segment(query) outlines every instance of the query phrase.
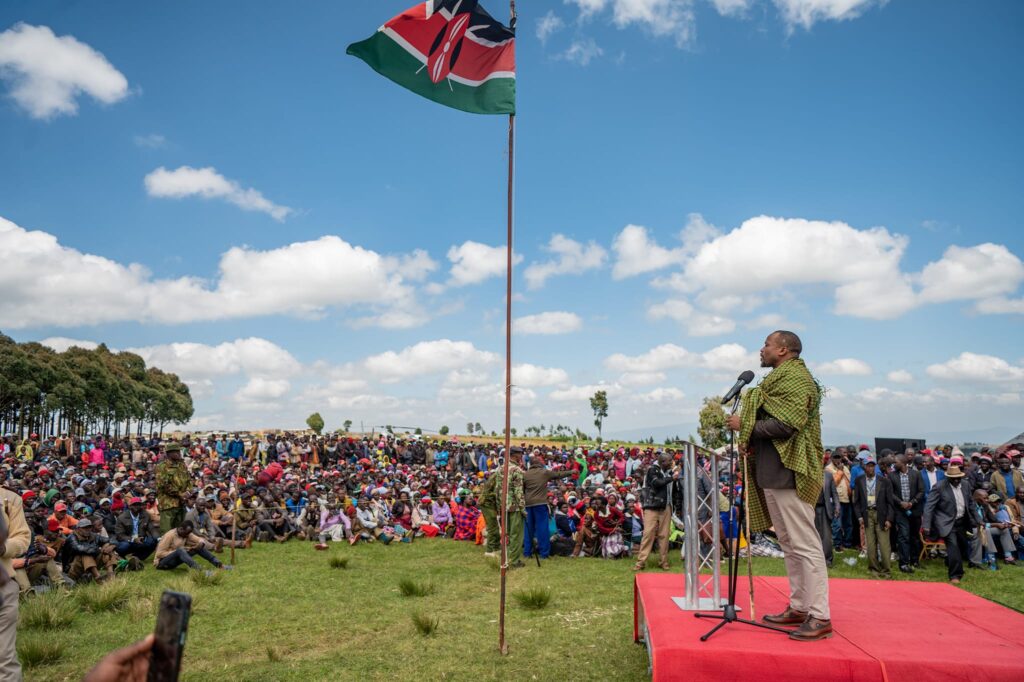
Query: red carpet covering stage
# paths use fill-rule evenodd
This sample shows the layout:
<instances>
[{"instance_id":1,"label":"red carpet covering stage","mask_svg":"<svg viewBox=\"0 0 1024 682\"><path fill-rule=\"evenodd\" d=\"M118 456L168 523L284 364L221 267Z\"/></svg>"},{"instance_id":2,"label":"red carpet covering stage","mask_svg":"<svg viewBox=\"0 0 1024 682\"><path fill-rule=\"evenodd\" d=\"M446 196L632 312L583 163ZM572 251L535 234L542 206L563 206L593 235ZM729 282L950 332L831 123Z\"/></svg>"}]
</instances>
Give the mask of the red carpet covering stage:
<instances>
[{"instance_id":1,"label":"red carpet covering stage","mask_svg":"<svg viewBox=\"0 0 1024 682\"><path fill-rule=\"evenodd\" d=\"M794 681L908 682L1024 681L1024 615L944 583L830 579L830 596L834 634L831 639L807 643L791 641L786 635L738 623L729 624L704 643L698 639L719 621L694 618L693 613L680 610L670 598L684 595L684 578L673 574L639 574L635 580L634 640L647 642L654 682L719 680ZM783 611L788 601L787 579L754 577L756 616ZM749 618L748 581L741 575L737 600L742 616ZM727 581L722 578L722 593L725 597Z\"/></svg>"}]
</instances>

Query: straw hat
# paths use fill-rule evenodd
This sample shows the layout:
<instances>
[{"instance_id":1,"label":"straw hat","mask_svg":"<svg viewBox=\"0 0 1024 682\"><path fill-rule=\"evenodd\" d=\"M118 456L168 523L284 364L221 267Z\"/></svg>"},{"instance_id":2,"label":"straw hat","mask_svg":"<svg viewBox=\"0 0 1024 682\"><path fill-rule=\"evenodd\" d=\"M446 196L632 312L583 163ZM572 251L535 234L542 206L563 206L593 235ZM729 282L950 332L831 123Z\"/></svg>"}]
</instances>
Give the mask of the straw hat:
<instances>
[{"instance_id":1,"label":"straw hat","mask_svg":"<svg viewBox=\"0 0 1024 682\"><path fill-rule=\"evenodd\" d=\"M950 465L947 469L945 473L946 478L961 478L965 476L958 465Z\"/></svg>"}]
</instances>

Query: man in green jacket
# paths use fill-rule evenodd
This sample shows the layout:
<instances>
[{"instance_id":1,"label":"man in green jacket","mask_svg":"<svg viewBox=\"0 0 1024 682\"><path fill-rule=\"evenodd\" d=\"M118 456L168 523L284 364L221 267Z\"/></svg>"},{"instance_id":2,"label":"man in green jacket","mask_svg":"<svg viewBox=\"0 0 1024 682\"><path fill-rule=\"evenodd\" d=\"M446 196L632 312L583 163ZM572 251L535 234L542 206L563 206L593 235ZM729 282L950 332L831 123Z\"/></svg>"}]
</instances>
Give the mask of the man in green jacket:
<instances>
[{"instance_id":1,"label":"man in green jacket","mask_svg":"<svg viewBox=\"0 0 1024 682\"><path fill-rule=\"evenodd\" d=\"M187 468L182 460L180 444L172 442L166 445L165 452L165 459L156 466L156 487L158 506L160 514L160 522L161 534L177 528L184 522L184 510L182 504L182 498L191 488L191 481Z\"/></svg>"}]
</instances>

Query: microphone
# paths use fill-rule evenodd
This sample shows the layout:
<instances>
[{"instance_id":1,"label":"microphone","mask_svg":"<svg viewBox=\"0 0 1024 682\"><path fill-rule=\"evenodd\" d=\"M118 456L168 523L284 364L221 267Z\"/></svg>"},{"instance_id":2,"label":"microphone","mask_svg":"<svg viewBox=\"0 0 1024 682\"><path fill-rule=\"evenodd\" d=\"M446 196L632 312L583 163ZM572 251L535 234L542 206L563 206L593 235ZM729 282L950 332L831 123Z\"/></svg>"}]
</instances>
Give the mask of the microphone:
<instances>
[{"instance_id":1,"label":"microphone","mask_svg":"<svg viewBox=\"0 0 1024 682\"><path fill-rule=\"evenodd\" d=\"M748 370L740 374L735 384L733 385L722 399L721 403L725 404L734 399L740 393L741 389L752 381L755 376L753 372Z\"/></svg>"}]
</instances>

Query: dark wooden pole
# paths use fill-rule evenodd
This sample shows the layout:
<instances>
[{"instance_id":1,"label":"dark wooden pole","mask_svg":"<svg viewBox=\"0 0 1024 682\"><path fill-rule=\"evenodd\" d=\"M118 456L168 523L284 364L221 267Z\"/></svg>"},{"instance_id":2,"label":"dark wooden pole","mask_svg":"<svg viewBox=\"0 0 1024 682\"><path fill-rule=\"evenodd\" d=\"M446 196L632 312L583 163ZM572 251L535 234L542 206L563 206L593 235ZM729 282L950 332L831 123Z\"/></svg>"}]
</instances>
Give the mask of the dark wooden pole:
<instances>
[{"instance_id":1,"label":"dark wooden pole","mask_svg":"<svg viewBox=\"0 0 1024 682\"><path fill-rule=\"evenodd\" d=\"M507 655L508 647L505 636L506 580L508 565L508 510L509 472L511 452L511 406L512 384L511 367L513 266L513 200L515 115L510 113L508 123L508 173L507 196L507 238L506 317L505 321L506 341L505 372L505 425L504 452L500 518L501 539L500 548L500 592L499 615L499 650L502 655ZM516 17L515 0L510 0L510 27L515 29Z\"/></svg>"}]
</instances>

